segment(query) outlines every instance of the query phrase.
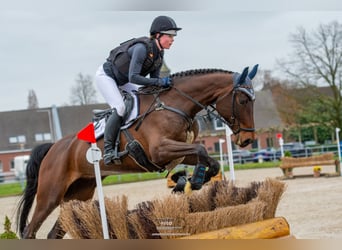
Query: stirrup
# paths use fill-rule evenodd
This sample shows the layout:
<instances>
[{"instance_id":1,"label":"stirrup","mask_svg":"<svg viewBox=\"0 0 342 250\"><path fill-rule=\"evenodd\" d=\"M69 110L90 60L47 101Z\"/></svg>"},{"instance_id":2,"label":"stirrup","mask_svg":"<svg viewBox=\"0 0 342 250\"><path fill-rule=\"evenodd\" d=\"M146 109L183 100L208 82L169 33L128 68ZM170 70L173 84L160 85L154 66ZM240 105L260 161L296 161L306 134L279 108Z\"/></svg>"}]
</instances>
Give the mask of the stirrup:
<instances>
[{"instance_id":1,"label":"stirrup","mask_svg":"<svg viewBox=\"0 0 342 250\"><path fill-rule=\"evenodd\" d=\"M105 166L106 165L111 165L113 162L116 166L117 165L123 164L122 163L120 159L120 156L116 154L115 154L114 150L108 153L104 154L103 158Z\"/></svg>"}]
</instances>

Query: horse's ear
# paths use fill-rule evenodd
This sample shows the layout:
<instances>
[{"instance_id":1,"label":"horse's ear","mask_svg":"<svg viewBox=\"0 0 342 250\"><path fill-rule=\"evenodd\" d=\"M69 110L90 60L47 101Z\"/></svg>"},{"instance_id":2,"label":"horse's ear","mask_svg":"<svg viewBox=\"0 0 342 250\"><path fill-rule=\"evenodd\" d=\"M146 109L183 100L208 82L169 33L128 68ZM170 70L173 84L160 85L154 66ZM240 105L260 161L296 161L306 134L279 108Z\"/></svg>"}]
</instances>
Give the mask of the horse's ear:
<instances>
[{"instance_id":1,"label":"horse's ear","mask_svg":"<svg viewBox=\"0 0 342 250\"><path fill-rule=\"evenodd\" d=\"M239 78L237 82L238 85L239 83L239 85L244 83L247 76L249 67L246 67L243 71Z\"/></svg>"},{"instance_id":2,"label":"horse's ear","mask_svg":"<svg viewBox=\"0 0 342 250\"><path fill-rule=\"evenodd\" d=\"M249 78L252 79L254 78L257 72L259 64L256 64L248 75Z\"/></svg>"}]
</instances>

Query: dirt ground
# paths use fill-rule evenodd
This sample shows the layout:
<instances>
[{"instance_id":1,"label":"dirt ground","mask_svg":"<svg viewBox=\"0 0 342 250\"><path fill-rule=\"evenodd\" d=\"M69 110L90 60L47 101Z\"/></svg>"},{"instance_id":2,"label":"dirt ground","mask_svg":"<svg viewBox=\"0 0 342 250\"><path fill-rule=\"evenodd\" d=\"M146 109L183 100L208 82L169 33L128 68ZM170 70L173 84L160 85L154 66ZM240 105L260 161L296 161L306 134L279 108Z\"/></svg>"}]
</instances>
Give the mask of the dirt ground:
<instances>
[{"instance_id":1,"label":"dirt ground","mask_svg":"<svg viewBox=\"0 0 342 250\"><path fill-rule=\"evenodd\" d=\"M300 177L289 180L283 180L286 184L286 189L278 206L276 216L284 216L289 223L291 234L300 239L342 239L342 177L323 177L315 178L311 177ZM166 187L166 179L156 180L137 183L114 185L104 187L105 196L111 197L116 196L127 195L131 209L139 202L154 199L170 193L171 190ZM281 171L278 169L267 169L245 170L235 171L235 182L237 186L245 186L254 181L263 181L267 178L276 178L282 175ZM6 198L0 198L0 225L3 225L6 214L13 223L12 227L14 230L15 214L16 207L20 197L10 197ZM44 223L37 234L37 238L45 238L48 232L52 226L58 213L58 208ZM312 175L312 168L295 168L293 171L294 175ZM334 172L334 167L330 166L323 166L322 171L324 173ZM230 178L230 172L225 172L226 177ZM1 227L0 232L3 232L3 227Z\"/></svg>"}]
</instances>

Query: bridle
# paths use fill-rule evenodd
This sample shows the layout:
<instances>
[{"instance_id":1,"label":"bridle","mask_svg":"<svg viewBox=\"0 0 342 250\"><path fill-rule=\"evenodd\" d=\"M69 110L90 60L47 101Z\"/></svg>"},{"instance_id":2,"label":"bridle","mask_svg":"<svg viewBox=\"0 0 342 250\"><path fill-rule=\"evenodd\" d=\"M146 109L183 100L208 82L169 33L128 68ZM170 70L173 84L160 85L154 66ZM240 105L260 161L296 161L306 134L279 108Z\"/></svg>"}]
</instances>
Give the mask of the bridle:
<instances>
[{"instance_id":1,"label":"bridle","mask_svg":"<svg viewBox=\"0 0 342 250\"><path fill-rule=\"evenodd\" d=\"M180 94L207 112L207 116L210 117L214 116L215 118L216 119L229 126L234 134L238 134L241 131L251 132L255 132L255 128L245 128L240 126L239 115L236 110L235 100L235 96L237 92L241 92L247 95L250 100L250 101L254 101L255 97L254 92L248 91L247 86L239 85L241 86L234 86L232 93L232 114L230 118L230 122L225 120L218 112L215 106L213 105L206 106L202 104L187 94L180 90L174 86L172 88L174 89ZM237 130L232 128L237 127ZM187 121L189 116L187 114Z\"/></svg>"},{"instance_id":2,"label":"bridle","mask_svg":"<svg viewBox=\"0 0 342 250\"><path fill-rule=\"evenodd\" d=\"M236 101L233 101L236 99L235 96L237 92L241 92L247 95L250 101L254 101L255 97L252 99L249 94L246 93L246 91L242 91L242 87L238 87L236 88L234 87L232 95L232 114L230 118L230 121L232 122L225 121L221 116L221 121L224 120L223 122L229 126L234 134L238 134L240 131L251 132L255 132L255 128L245 128L240 126L239 113L236 112L236 108L235 107ZM236 131L232 128L237 127Z\"/></svg>"},{"instance_id":3,"label":"bridle","mask_svg":"<svg viewBox=\"0 0 342 250\"><path fill-rule=\"evenodd\" d=\"M174 86L169 87L175 89L178 93L192 102L207 112L207 116L211 119L213 117L218 120L230 127L232 131L235 135L242 131L251 132L255 132L255 128L247 128L241 127L239 117L239 112L237 114L235 97L237 92L241 92L247 95L251 102L255 100L254 91L248 90L247 88L248 86L239 85L234 87L232 91L232 114L229 121L225 120L218 112L216 107L212 104L206 106L202 104L189 95ZM136 126L135 130L138 130L141 124L147 115L154 111L167 110L175 113L183 117L187 121L189 130L192 126L194 120L187 114L181 110L164 104L160 99L159 94L167 89L161 89L163 90L154 92L154 100L151 104L147 111L142 115L137 118L139 121ZM141 94L152 94L149 92L144 92L146 93L138 92ZM235 130L234 127L238 127Z\"/></svg>"},{"instance_id":4,"label":"bridle","mask_svg":"<svg viewBox=\"0 0 342 250\"><path fill-rule=\"evenodd\" d=\"M233 78L233 82L234 86L232 92L232 114L229 121L225 120L218 112L217 108L212 104L206 106L202 104L189 95L172 85L169 88L156 90L152 88L152 90L139 91L139 94L154 94L154 100L151 104L147 111L142 115L137 118L138 122L135 129L138 130L142 122L147 115L156 110L168 110L178 114L184 118L188 124L188 130L192 127L193 122L193 118L191 117L182 110L165 105L160 99L159 96L160 93L171 88L175 90L181 95L189 100L207 112L207 116L210 118L213 117L218 120L230 127L232 131L236 136L240 131L251 132L255 132L255 128L247 128L241 127L240 123L239 114L236 109L236 103L235 99L237 92L241 92L245 94L249 99L249 101L255 101L255 94L252 86L251 79L253 79L257 71L258 65L255 65L252 70L247 76L248 71L248 67L245 68L242 74L234 73Z\"/></svg>"}]
</instances>

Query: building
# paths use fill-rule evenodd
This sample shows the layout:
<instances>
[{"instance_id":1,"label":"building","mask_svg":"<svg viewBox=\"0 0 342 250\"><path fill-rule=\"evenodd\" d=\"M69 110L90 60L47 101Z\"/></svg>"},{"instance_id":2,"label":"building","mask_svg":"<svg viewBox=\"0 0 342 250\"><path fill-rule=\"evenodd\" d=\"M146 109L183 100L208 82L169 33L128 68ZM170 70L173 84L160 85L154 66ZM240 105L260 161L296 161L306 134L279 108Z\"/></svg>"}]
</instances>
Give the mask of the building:
<instances>
[{"instance_id":1,"label":"building","mask_svg":"<svg viewBox=\"0 0 342 250\"><path fill-rule=\"evenodd\" d=\"M93 104L91 105L58 107L54 106L45 108L0 112L0 172L7 172L14 168L14 157L20 155L25 155L30 154L31 149L40 144L48 142L53 142L67 135L76 133L80 130L92 120L92 111L96 109L104 109L108 108L108 104ZM271 146L277 147L276 134L280 132L282 125L274 104L272 99L272 95L270 91L261 91L256 93L255 112L255 123L257 134L257 141L250 147L259 148L263 148ZM221 122L214 119L208 120L200 113L199 124L200 122L200 133L196 142L204 144L209 153L219 152L219 147L218 140L225 137L225 128Z\"/></svg>"},{"instance_id":2,"label":"building","mask_svg":"<svg viewBox=\"0 0 342 250\"><path fill-rule=\"evenodd\" d=\"M97 109L105 109L109 106L105 104L94 104L92 105L58 107L54 106L46 108L23 110L0 112L0 172L7 172L14 168L14 157L17 156L30 154L32 148L40 144L48 142L54 142L60 138L69 134L76 133L92 120L92 110Z\"/></svg>"}]
</instances>

